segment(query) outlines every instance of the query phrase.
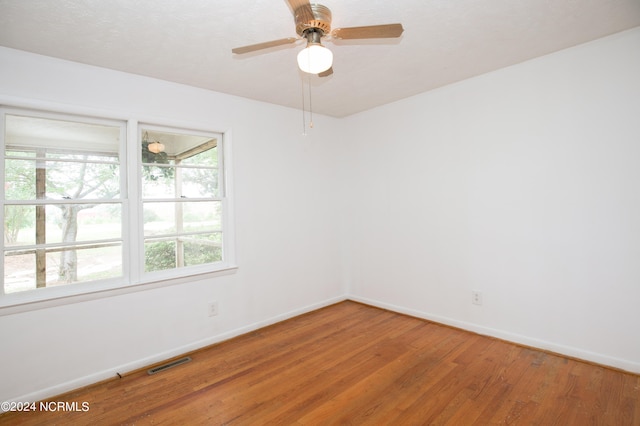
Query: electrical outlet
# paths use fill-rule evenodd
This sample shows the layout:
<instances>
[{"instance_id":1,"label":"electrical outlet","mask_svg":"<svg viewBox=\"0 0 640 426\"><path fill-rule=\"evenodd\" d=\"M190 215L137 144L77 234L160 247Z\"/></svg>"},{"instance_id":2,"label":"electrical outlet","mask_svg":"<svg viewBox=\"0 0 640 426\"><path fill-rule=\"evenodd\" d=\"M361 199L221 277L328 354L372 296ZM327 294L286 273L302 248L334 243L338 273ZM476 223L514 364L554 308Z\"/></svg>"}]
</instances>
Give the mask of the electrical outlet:
<instances>
[{"instance_id":1,"label":"electrical outlet","mask_svg":"<svg viewBox=\"0 0 640 426\"><path fill-rule=\"evenodd\" d=\"M476 305L482 305L482 293L479 291L472 291L472 303Z\"/></svg>"},{"instance_id":2,"label":"electrical outlet","mask_svg":"<svg viewBox=\"0 0 640 426\"><path fill-rule=\"evenodd\" d=\"M218 303L217 301L213 301L208 303L208 316L210 317L217 316L218 314Z\"/></svg>"}]
</instances>

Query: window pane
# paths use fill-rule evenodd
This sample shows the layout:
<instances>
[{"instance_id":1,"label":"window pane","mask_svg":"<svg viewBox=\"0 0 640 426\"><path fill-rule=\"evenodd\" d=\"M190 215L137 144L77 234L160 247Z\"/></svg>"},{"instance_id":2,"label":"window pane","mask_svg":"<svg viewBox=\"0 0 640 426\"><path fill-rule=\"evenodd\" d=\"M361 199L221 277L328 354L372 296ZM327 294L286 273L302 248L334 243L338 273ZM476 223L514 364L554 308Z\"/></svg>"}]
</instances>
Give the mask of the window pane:
<instances>
[{"instance_id":1,"label":"window pane","mask_svg":"<svg viewBox=\"0 0 640 426\"><path fill-rule=\"evenodd\" d=\"M38 256L36 250L22 251L6 251L4 259L4 285L5 293L11 293L36 289L38 280L36 272L37 257L41 256L40 262L45 273L40 287L51 287L75 283L122 276L122 248L120 244L114 244L97 247L81 248L70 250L62 250L50 249Z\"/></svg>"},{"instance_id":2,"label":"window pane","mask_svg":"<svg viewBox=\"0 0 640 426\"><path fill-rule=\"evenodd\" d=\"M222 207L220 201L194 202L185 201L183 202L150 202L144 203L144 236L150 236L167 235L171 234L195 232L217 231L221 230L222 222Z\"/></svg>"},{"instance_id":3,"label":"window pane","mask_svg":"<svg viewBox=\"0 0 640 426\"><path fill-rule=\"evenodd\" d=\"M90 152L100 155L107 153L113 155L119 152L120 126L102 125L54 119L13 115L6 115L5 142L7 150L35 150L39 148L48 148L60 151L65 150L71 152Z\"/></svg>"},{"instance_id":4,"label":"window pane","mask_svg":"<svg viewBox=\"0 0 640 426\"><path fill-rule=\"evenodd\" d=\"M35 150L24 151L22 150L15 150L7 149L5 155L8 157L16 157L35 158L36 154Z\"/></svg>"},{"instance_id":5,"label":"window pane","mask_svg":"<svg viewBox=\"0 0 640 426\"><path fill-rule=\"evenodd\" d=\"M4 200L32 200L36 199L36 163L32 160L27 160L5 159L5 187Z\"/></svg>"},{"instance_id":6,"label":"window pane","mask_svg":"<svg viewBox=\"0 0 640 426\"><path fill-rule=\"evenodd\" d=\"M218 188L218 169L207 169L178 167L172 168L149 166L144 166L144 170L143 175L147 177L142 183L142 196L147 199L152 198L215 198L220 196L220 192Z\"/></svg>"},{"instance_id":7,"label":"window pane","mask_svg":"<svg viewBox=\"0 0 640 426\"><path fill-rule=\"evenodd\" d=\"M189 156L182 156L181 163L182 165L186 165L218 167L218 143L217 139L207 139L203 144L207 149L199 153L194 153Z\"/></svg>"},{"instance_id":8,"label":"window pane","mask_svg":"<svg viewBox=\"0 0 640 426\"><path fill-rule=\"evenodd\" d=\"M145 272L151 272L176 268L176 240L167 240L165 241L161 241L145 242Z\"/></svg>"},{"instance_id":9,"label":"window pane","mask_svg":"<svg viewBox=\"0 0 640 426\"><path fill-rule=\"evenodd\" d=\"M149 240L145 242L145 271L150 272L197 265L222 261L222 234L218 232L217 233L193 235L192 236L186 235L178 237Z\"/></svg>"},{"instance_id":10,"label":"window pane","mask_svg":"<svg viewBox=\"0 0 640 426\"><path fill-rule=\"evenodd\" d=\"M143 197L147 199L160 198L215 198L220 196L218 186L218 170L211 168L207 169L199 168L143 166L143 174L146 178L142 183L143 193Z\"/></svg>"},{"instance_id":11,"label":"window pane","mask_svg":"<svg viewBox=\"0 0 640 426\"><path fill-rule=\"evenodd\" d=\"M173 162L183 162L190 165L217 166L217 138L213 137L178 133L145 129L143 127L141 145L143 163L172 164L176 164Z\"/></svg>"},{"instance_id":12,"label":"window pane","mask_svg":"<svg viewBox=\"0 0 640 426\"><path fill-rule=\"evenodd\" d=\"M216 234L200 235L189 238L183 238L184 246L184 262L185 266L207 263L217 262L222 260L222 246L221 233L214 233Z\"/></svg>"},{"instance_id":13,"label":"window pane","mask_svg":"<svg viewBox=\"0 0 640 426\"><path fill-rule=\"evenodd\" d=\"M9 158L5 160L5 182L12 182L4 199L26 200L47 198L60 199L64 198L81 199L112 198L118 196L120 190L118 165L121 127L12 115L7 115L5 122L5 142L7 151L5 156L23 157L24 159L13 159Z\"/></svg>"},{"instance_id":14,"label":"window pane","mask_svg":"<svg viewBox=\"0 0 640 426\"><path fill-rule=\"evenodd\" d=\"M119 166L115 164L109 164L76 162L46 161L46 193L48 198L59 199L111 199L119 196L120 188Z\"/></svg>"},{"instance_id":15,"label":"window pane","mask_svg":"<svg viewBox=\"0 0 640 426\"><path fill-rule=\"evenodd\" d=\"M177 174L181 173L182 182L181 187L182 192L180 195L189 198L213 198L220 197L218 181L218 169L187 168L177 168Z\"/></svg>"},{"instance_id":16,"label":"window pane","mask_svg":"<svg viewBox=\"0 0 640 426\"><path fill-rule=\"evenodd\" d=\"M35 206L18 205L18 206L9 205L5 206L4 219L4 237L6 246L27 245L31 245L36 243L35 227L36 219L36 210Z\"/></svg>"},{"instance_id":17,"label":"window pane","mask_svg":"<svg viewBox=\"0 0 640 426\"><path fill-rule=\"evenodd\" d=\"M47 206L48 222L58 224L54 229L54 225L48 227L47 238L47 243L76 241L78 242L114 239L118 239L122 237L121 226L122 206L118 203L112 204L82 204ZM75 231L75 238L71 237Z\"/></svg>"},{"instance_id":18,"label":"window pane","mask_svg":"<svg viewBox=\"0 0 640 426\"><path fill-rule=\"evenodd\" d=\"M110 164L98 163L56 161L29 159L5 159L5 173L6 185L5 200L33 200L37 198L64 199L86 199L113 198L119 196L119 166L114 163ZM41 186L43 195L38 197L36 180L38 175L36 170L43 170ZM86 159L88 155L75 157Z\"/></svg>"},{"instance_id":19,"label":"window pane","mask_svg":"<svg viewBox=\"0 0 640 426\"><path fill-rule=\"evenodd\" d=\"M143 197L148 199L159 198L216 198L221 196L219 188L218 138L209 136L202 136L143 129L141 144L142 155Z\"/></svg>"},{"instance_id":20,"label":"window pane","mask_svg":"<svg viewBox=\"0 0 640 426\"><path fill-rule=\"evenodd\" d=\"M39 207L32 205L5 205L5 244L9 246L51 243L92 241L121 238L121 224L122 208L120 204L58 204ZM45 238L41 241L35 240L38 227L36 216L39 208L45 210L39 230L44 232Z\"/></svg>"}]
</instances>

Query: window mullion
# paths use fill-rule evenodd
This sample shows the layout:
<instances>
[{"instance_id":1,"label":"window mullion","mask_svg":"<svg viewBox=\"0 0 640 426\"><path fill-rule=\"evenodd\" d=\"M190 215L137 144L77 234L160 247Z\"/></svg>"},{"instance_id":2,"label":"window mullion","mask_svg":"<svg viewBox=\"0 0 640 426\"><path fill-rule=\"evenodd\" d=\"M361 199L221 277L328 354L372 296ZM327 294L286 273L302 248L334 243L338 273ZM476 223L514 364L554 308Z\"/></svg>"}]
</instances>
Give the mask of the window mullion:
<instances>
[{"instance_id":1,"label":"window mullion","mask_svg":"<svg viewBox=\"0 0 640 426\"><path fill-rule=\"evenodd\" d=\"M139 125L137 120L129 120L127 123L127 135L126 139L131 143L126 143L123 150L126 154L126 166L127 178L125 183L127 192L126 203L126 210L127 220L125 221L128 228L125 234L125 276L128 275L130 282L135 283L140 282L142 273L144 269L144 255L143 238L142 195L140 185L140 170L141 156L137 141L140 139L140 132Z\"/></svg>"},{"instance_id":2,"label":"window mullion","mask_svg":"<svg viewBox=\"0 0 640 426\"><path fill-rule=\"evenodd\" d=\"M36 153L37 157L35 175L36 195L36 199L41 200L46 198L46 162L44 158L46 155L46 150L42 148L37 148ZM46 244L46 205L38 205L35 207L36 215L36 244ZM36 259L36 288L42 288L46 287L46 250L37 248L35 253Z\"/></svg>"},{"instance_id":3,"label":"window mullion","mask_svg":"<svg viewBox=\"0 0 640 426\"><path fill-rule=\"evenodd\" d=\"M176 198L182 198L182 171L180 167L181 160L176 157L174 170L175 178L175 192ZM175 202L175 219L176 233L181 235L184 230L183 207L181 202ZM184 244L182 240L178 238L176 241L176 264L179 268L184 266Z\"/></svg>"}]
</instances>

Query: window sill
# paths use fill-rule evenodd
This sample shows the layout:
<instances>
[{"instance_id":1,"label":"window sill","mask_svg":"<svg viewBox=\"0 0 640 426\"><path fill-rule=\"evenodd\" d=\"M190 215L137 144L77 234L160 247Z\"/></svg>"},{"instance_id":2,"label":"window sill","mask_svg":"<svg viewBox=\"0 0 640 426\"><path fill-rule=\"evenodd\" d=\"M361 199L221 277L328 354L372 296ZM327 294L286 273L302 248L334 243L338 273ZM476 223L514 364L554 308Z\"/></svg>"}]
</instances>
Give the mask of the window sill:
<instances>
[{"instance_id":1,"label":"window sill","mask_svg":"<svg viewBox=\"0 0 640 426\"><path fill-rule=\"evenodd\" d=\"M196 280L201 280L234 274L238 268L237 264L221 266L214 271L196 272L186 275L164 278L159 274L147 280L128 285L122 284L87 283L56 288L52 288L55 292L30 291L5 295L0 300L0 316L4 316L41 309L88 301L142 291L177 285Z\"/></svg>"}]
</instances>

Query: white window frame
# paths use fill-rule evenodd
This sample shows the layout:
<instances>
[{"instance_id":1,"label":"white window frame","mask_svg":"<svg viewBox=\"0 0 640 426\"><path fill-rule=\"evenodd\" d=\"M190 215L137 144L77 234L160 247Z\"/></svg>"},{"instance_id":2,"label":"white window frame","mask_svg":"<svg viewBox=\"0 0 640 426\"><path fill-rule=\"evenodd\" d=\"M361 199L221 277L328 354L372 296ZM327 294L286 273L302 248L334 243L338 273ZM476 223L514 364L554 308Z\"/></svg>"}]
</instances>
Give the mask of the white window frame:
<instances>
[{"instance_id":1,"label":"white window frame","mask_svg":"<svg viewBox=\"0 0 640 426\"><path fill-rule=\"evenodd\" d=\"M8 106L0 97L0 149L5 150L5 114L13 114L98 124L121 125L120 152L120 174L121 178L123 262L121 278L91 281L13 293L4 294L4 252L0 268L2 283L0 290L0 316L26 311L94 299L189 282L195 279L206 279L233 273L237 267L235 256L235 232L233 208L232 137L231 130L218 131L197 123L168 122L151 118L140 120L119 116L112 113L100 111L88 114L84 111L67 108L55 108L48 104L45 108L29 105ZM151 127L204 135L215 135L220 137L221 151L221 188L223 247L223 261L219 262L145 273L144 260L141 185L141 158L140 139L141 129ZM4 224L4 163L0 179L1 200L0 219Z\"/></svg>"},{"instance_id":2,"label":"white window frame","mask_svg":"<svg viewBox=\"0 0 640 426\"><path fill-rule=\"evenodd\" d=\"M225 264L226 250L225 242L226 236L224 226L225 219L226 193L226 189L225 185L226 179L224 172L225 168L225 161L224 156L226 147L224 134L217 132L208 132L144 123L139 123L137 127L137 176L139 196L137 197L139 214L142 215L144 202L142 195L142 180L140 172L142 162L140 145L145 131L156 131L181 134L182 135L204 136L218 139L218 150L219 159L218 178L220 194L218 198L222 205L222 217L223 227L222 231L223 243L223 258L222 262L217 262L213 265ZM151 280L164 279L168 277L180 277L185 275L185 270L192 272L189 275L205 273L211 270L212 264L207 264L175 268L161 271L147 272L144 271L144 258L140 259L138 274L143 277L147 277ZM144 227L141 220L138 229L138 236L143 246L144 240Z\"/></svg>"}]
</instances>

